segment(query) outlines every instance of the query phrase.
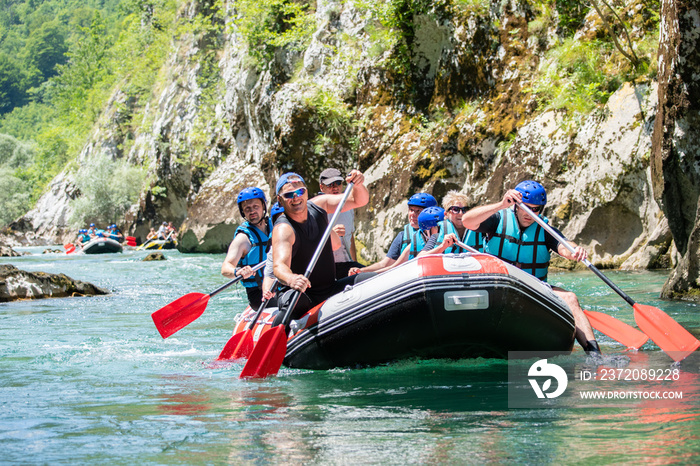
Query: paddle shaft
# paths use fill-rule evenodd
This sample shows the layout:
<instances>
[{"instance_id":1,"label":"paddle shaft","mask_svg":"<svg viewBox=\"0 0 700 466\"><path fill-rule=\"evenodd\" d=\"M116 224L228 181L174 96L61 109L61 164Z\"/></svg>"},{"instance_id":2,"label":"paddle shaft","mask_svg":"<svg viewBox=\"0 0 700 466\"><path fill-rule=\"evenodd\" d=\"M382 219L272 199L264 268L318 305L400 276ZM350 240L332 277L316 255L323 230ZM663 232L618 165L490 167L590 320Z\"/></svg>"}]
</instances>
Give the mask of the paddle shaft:
<instances>
[{"instance_id":1,"label":"paddle shaft","mask_svg":"<svg viewBox=\"0 0 700 466\"><path fill-rule=\"evenodd\" d=\"M219 293L234 284L243 279L242 275L238 275L234 279L208 294L211 297ZM265 260L252 268L253 272L256 272L261 269L265 264Z\"/></svg>"},{"instance_id":2,"label":"paddle shaft","mask_svg":"<svg viewBox=\"0 0 700 466\"><path fill-rule=\"evenodd\" d=\"M573 254L575 254L575 248L569 244L563 236L559 234L550 226L545 222L529 208L523 203L521 202L517 205L522 209L536 221L543 228ZM584 259L582 262L593 272L628 303L634 307L636 302L592 264L588 259Z\"/></svg>"},{"instance_id":3,"label":"paddle shaft","mask_svg":"<svg viewBox=\"0 0 700 466\"><path fill-rule=\"evenodd\" d=\"M309 264L303 277L308 278L312 272L321 254L326 242L330 236L332 229L346 202L352 190L354 183L349 183L347 186L343 196L334 213L329 223ZM300 297L301 292L294 293L294 295L286 311L282 321L282 325L286 325L290 316Z\"/></svg>"},{"instance_id":4,"label":"paddle shaft","mask_svg":"<svg viewBox=\"0 0 700 466\"><path fill-rule=\"evenodd\" d=\"M464 243L458 240L454 243L458 246L470 252L475 253L480 253L479 251L472 247L467 245Z\"/></svg>"}]
</instances>

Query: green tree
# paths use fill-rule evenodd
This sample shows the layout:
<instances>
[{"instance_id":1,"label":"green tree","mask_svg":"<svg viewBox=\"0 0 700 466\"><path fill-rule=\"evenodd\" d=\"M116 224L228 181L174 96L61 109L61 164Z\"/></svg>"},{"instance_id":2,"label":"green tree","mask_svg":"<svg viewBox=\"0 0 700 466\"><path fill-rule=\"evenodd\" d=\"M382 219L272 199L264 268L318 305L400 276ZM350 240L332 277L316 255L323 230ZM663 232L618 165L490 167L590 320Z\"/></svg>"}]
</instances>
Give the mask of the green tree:
<instances>
[{"instance_id":1,"label":"green tree","mask_svg":"<svg viewBox=\"0 0 700 466\"><path fill-rule=\"evenodd\" d=\"M0 53L0 113L6 113L16 107L24 105L28 101L26 89L24 83L26 75L19 64L14 60L4 53Z\"/></svg>"},{"instance_id":2,"label":"green tree","mask_svg":"<svg viewBox=\"0 0 700 466\"><path fill-rule=\"evenodd\" d=\"M31 85L36 85L56 74L55 66L67 62L66 52L69 50L66 44L66 33L63 27L57 19L43 24L37 29L32 31L26 42L24 51L25 61L28 67L37 69L39 73L37 81Z\"/></svg>"},{"instance_id":3,"label":"green tree","mask_svg":"<svg viewBox=\"0 0 700 466\"><path fill-rule=\"evenodd\" d=\"M112 160L108 155L95 155L82 166L81 166L76 175L76 185L80 191L81 196L71 202L73 213L70 221L76 228L88 221L103 222L111 222L123 216L127 209L138 200L145 177L145 172L142 168L133 166L122 160Z\"/></svg>"},{"instance_id":4,"label":"green tree","mask_svg":"<svg viewBox=\"0 0 700 466\"><path fill-rule=\"evenodd\" d=\"M27 212L31 207L31 185L27 182L13 175L13 171L7 168L0 168L0 226L5 226Z\"/></svg>"}]
</instances>

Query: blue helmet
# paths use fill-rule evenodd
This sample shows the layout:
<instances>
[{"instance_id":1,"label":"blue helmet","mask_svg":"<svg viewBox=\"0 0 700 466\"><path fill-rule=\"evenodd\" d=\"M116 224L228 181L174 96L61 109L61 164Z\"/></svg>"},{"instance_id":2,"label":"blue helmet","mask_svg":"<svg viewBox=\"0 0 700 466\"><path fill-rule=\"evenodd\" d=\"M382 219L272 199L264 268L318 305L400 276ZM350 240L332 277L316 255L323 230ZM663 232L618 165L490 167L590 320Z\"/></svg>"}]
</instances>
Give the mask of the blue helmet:
<instances>
[{"instance_id":1,"label":"blue helmet","mask_svg":"<svg viewBox=\"0 0 700 466\"><path fill-rule=\"evenodd\" d=\"M522 201L525 203L535 205L546 205L547 201L546 191L540 183L532 180L526 180L519 183L514 189L518 191L522 194Z\"/></svg>"},{"instance_id":2,"label":"blue helmet","mask_svg":"<svg viewBox=\"0 0 700 466\"><path fill-rule=\"evenodd\" d=\"M260 188L254 187L249 187L244 189L238 194L237 198L237 202L241 216L245 217L242 210L241 203L247 200L256 199L260 199L262 202L264 211L266 212L266 198L263 192Z\"/></svg>"},{"instance_id":3,"label":"blue helmet","mask_svg":"<svg viewBox=\"0 0 700 466\"><path fill-rule=\"evenodd\" d=\"M424 209L418 216L418 225L421 230L428 230L431 228L438 226L439 223L444 220L445 211L440 207L435 206L431 206Z\"/></svg>"},{"instance_id":4,"label":"blue helmet","mask_svg":"<svg viewBox=\"0 0 700 466\"><path fill-rule=\"evenodd\" d=\"M284 208L277 202L275 202L271 208L270 212L270 216L274 218L275 216L279 214L284 213Z\"/></svg>"},{"instance_id":5,"label":"blue helmet","mask_svg":"<svg viewBox=\"0 0 700 466\"><path fill-rule=\"evenodd\" d=\"M96 226L95 223L91 223L90 226L91 227L95 227Z\"/></svg>"},{"instance_id":6,"label":"blue helmet","mask_svg":"<svg viewBox=\"0 0 700 466\"><path fill-rule=\"evenodd\" d=\"M427 193L416 193L409 198L408 203L409 206L414 206L426 208L428 207L437 206L438 204L435 198L431 195Z\"/></svg>"}]
</instances>

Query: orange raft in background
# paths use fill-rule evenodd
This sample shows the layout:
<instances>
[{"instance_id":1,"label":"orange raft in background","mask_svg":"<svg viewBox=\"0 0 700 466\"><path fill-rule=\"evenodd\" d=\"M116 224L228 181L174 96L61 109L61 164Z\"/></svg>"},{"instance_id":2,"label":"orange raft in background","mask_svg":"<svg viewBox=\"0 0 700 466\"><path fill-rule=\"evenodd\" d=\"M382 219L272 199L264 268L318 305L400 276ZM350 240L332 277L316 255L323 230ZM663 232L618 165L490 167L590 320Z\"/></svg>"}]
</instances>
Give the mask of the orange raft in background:
<instances>
[{"instance_id":1,"label":"orange raft in background","mask_svg":"<svg viewBox=\"0 0 700 466\"><path fill-rule=\"evenodd\" d=\"M369 366L409 358L462 358L485 357L506 358L509 351L545 351L568 352L573 348L575 326L573 315L567 306L545 283L489 254L432 255L417 258L333 296L291 324L284 364L292 368L325 369L344 367ZM278 309L272 308L262 314L254 330L254 341L271 328ZM245 330L256 312L248 307L237 319L234 334Z\"/></svg>"}]
</instances>

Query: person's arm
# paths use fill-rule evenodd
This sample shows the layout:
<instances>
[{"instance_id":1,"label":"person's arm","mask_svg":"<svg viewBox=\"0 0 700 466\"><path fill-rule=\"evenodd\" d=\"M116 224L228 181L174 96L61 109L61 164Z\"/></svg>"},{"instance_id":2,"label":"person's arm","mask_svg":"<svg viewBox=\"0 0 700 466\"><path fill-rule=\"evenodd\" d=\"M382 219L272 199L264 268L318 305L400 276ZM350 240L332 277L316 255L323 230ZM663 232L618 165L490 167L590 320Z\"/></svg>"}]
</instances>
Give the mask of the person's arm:
<instances>
[{"instance_id":1,"label":"person's arm","mask_svg":"<svg viewBox=\"0 0 700 466\"><path fill-rule=\"evenodd\" d=\"M398 259L394 261L390 264L385 267L376 270L377 273L381 273L391 269L400 265L407 262L408 258L410 254L410 247L406 247L400 255Z\"/></svg>"},{"instance_id":2,"label":"person's arm","mask_svg":"<svg viewBox=\"0 0 700 466\"><path fill-rule=\"evenodd\" d=\"M394 239L385 257L378 262L362 268L350 268L349 274L353 274L363 272L375 272L390 266L400 257L400 250L403 240L403 231L401 231Z\"/></svg>"},{"instance_id":3,"label":"person's arm","mask_svg":"<svg viewBox=\"0 0 700 466\"><path fill-rule=\"evenodd\" d=\"M243 276L243 278L247 278L254 274L250 266L243 267L237 271L236 269L239 262L250 250L251 244L249 240L245 234L239 233L234 238L230 245L225 259L222 265L221 272L222 275L228 278L235 278L238 276Z\"/></svg>"},{"instance_id":4,"label":"person's arm","mask_svg":"<svg viewBox=\"0 0 700 466\"><path fill-rule=\"evenodd\" d=\"M472 230L477 231L482 222L483 222L497 212L518 203L522 201L522 194L514 189L511 189L506 192L502 200L492 204L476 207L463 214L462 221L465 228Z\"/></svg>"},{"instance_id":5,"label":"person's arm","mask_svg":"<svg viewBox=\"0 0 700 466\"><path fill-rule=\"evenodd\" d=\"M587 251L582 247L571 241L567 240L568 243L575 249L575 253L572 254L565 246L557 241L553 236L549 235L549 233L545 233L547 246L557 252L561 256L569 260L582 261L588 258ZM558 233L564 238L563 234L558 230L554 228L554 230ZM556 243L556 249L551 247Z\"/></svg>"},{"instance_id":6,"label":"person's arm","mask_svg":"<svg viewBox=\"0 0 700 466\"><path fill-rule=\"evenodd\" d=\"M365 206L369 200L369 193L364 183L364 176L359 170L352 170L345 180L349 183L354 183L353 188L343 208L342 212ZM332 195L331 193L313 197L312 201L319 207L325 210L329 214L333 214L342 199L343 194Z\"/></svg>"},{"instance_id":7,"label":"person's arm","mask_svg":"<svg viewBox=\"0 0 700 466\"><path fill-rule=\"evenodd\" d=\"M452 233L445 235L442 242L438 245L436 245L438 235L433 235L418 255L418 257L430 254L442 254L445 250L453 245L458 238Z\"/></svg>"},{"instance_id":8,"label":"person's arm","mask_svg":"<svg viewBox=\"0 0 700 466\"><path fill-rule=\"evenodd\" d=\"M332 250L335 251L342 247L342 241L341 236L344 236L345 232L345 227L341 224L337 224L332 228L330 237L331 239Z\"/></svg>"},{"instance_id":9,"label":"person's arm","mask_svg":"<svg viewBox=\"0 0 700 466\"><path fill-rule=\"evenodd\" d=\"M307 288L311 286L310 281L303 274L295 274L291 269L291 262L293 245L295 240L295 235L293 227L285 223L282 223L275 226L272 236L273 266L274 273L280 282L298 291L304 292Z\"/></svg>"}]
</instances>

